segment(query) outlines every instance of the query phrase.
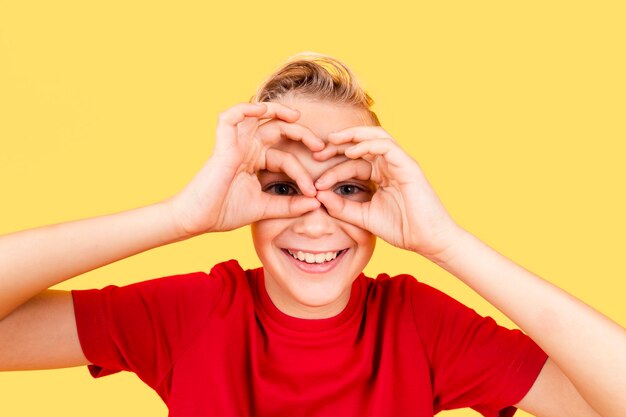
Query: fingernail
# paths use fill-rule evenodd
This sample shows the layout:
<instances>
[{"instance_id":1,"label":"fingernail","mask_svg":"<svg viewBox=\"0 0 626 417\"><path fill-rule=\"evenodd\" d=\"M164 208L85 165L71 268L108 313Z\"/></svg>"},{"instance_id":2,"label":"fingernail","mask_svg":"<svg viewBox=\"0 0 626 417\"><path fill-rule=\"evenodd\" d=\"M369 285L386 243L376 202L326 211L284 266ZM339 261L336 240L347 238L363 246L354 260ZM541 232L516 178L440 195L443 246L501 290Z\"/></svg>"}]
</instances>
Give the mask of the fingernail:
<instances>
[{"instance_id":1,"label":"fingernail","mask_svg":"<svg viewBox=\"0 0 626 417\"><path fill-rule=\"evenodd\" d=\"M320 185L324 184L325 181L322 179L318 179L315 183L315 185Z\"/></svg>"}]
</instances>

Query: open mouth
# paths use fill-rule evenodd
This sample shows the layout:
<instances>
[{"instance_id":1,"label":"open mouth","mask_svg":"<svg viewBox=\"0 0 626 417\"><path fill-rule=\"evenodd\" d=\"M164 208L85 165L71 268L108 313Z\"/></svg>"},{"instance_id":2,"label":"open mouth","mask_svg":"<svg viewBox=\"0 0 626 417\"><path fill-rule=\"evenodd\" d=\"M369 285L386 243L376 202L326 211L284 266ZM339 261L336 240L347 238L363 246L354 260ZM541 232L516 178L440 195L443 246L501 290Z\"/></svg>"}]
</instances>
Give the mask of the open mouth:
<instances>
[{"instance_id":1,"label":"open mouth","mask_svg":"<svg viewBox=\"0 0 626 417\"><path fill-rule=\"evenodd\" d=\"M334 252L312 253L300 251L294 251L287 249L284 250L293 257L293 258L310 264L314 263L319 264L331 261L337 258L344 250L346 249Z\"/></svg>"},{"instance_id":2,"label":"open mouth","mask_svg":"<svg viewBox=\"0 0 626 417\"><path fill-rule=\"evenodd\" d=\"M326 272L334 267L348 250L349 249L343 249L338 251L318 252L315 253L289 249L281 249L285 254L291 258L298 268L307 272Z\"/></svg>"}]
</instances>

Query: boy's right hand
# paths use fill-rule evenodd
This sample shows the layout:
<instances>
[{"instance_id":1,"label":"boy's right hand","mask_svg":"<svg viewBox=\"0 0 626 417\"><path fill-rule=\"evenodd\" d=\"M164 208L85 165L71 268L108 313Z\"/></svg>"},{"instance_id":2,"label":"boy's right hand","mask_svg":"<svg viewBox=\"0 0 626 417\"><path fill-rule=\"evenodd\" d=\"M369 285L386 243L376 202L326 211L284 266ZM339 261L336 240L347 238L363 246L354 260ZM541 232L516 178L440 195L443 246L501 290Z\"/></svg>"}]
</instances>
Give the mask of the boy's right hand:
<instances>
[{"instance_id":1,"label":"boy's right hand","mask_svg":"<svg viewBox=\"0 0 626 417\"><path fill-rule=\"evenodd\" d=\"M301 142L314 152L324 148L325 143L308 129L296 123L300 116L299 112L277 103L263 103L259 104L243 103L234 106L219 115L215 147L211 157L199 172L183 190L168 200L177 226L183 236L189 237L208 232L228 231L266 218L295 217L320 207L320 202L315 198L316 189L310 176L294 156L270 147L284 138ZM275 172L283 172L296 182L303 195L290 197L278 196L263 192L256 173L263 169Z\"/></svg>"}]
</instances>

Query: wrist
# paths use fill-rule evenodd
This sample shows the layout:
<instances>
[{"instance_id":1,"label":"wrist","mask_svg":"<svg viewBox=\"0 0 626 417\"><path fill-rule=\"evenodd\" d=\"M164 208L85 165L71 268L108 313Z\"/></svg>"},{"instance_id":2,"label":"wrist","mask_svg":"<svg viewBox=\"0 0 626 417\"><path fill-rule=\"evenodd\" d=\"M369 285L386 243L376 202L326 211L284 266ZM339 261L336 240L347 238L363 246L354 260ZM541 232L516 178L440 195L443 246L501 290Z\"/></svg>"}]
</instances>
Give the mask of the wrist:
<instances>
[{"instance_id":1,"label":"wrist","mask_svg":"<svg viewBox=\"0 0 626 417\"><path fill-rule=\"evenodd\" d=\"M454 229L449 233L445 243L439 251L427 254L420 254L432 262L440 266L444 267L452 262L464 248L468 242L468 238L472 236L468 231L457 225L456 225Z\"/></svg>"},{"instance_id":2,"label":"wrist","mask_svg":"<svg viewBox=\"0 0 626 417\"><path fill-rule=\"evenodd\" d=\"M188 239L209 231L202 232L192 229L187 226L184 218L177 206L177 202L175 197L171 197L159 203L164 213L164 217L169 226L169 230L171 230L175 241L180 241Z\"/></svg>"}]
</instances>

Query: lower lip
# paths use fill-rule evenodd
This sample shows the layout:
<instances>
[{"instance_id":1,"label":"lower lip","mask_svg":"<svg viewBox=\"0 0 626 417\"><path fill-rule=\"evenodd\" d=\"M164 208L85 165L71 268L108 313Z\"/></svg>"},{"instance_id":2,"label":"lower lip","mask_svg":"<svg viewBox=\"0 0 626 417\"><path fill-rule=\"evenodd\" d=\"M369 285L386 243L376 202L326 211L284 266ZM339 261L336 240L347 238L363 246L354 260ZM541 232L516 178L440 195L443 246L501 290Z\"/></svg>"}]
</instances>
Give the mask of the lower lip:
<instances>
[{"instance_id":1,"label":"lower lip","mask_svg":"<svg viewBox=\"0 0 626 417\"><path fill-rule=\"evenodd\" d=\"M289 259L293 262L296 267L305 272L315 274L320 274L328 272L337 266L337 265L348 251L349 249L343 250L335 259L320 264L314 263L307 263L294 258L287 250L283 249L283 251Z\"/></svg>"}]
</instances>

